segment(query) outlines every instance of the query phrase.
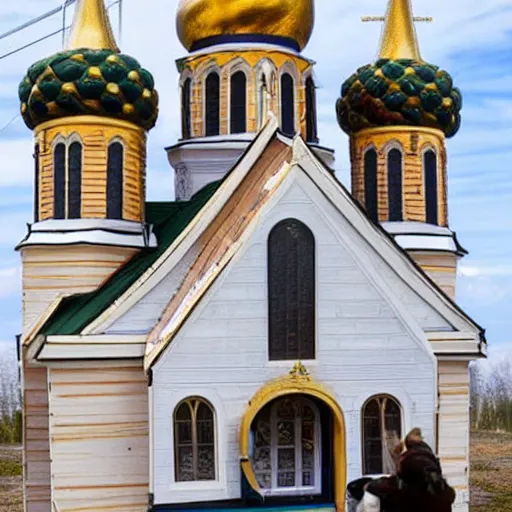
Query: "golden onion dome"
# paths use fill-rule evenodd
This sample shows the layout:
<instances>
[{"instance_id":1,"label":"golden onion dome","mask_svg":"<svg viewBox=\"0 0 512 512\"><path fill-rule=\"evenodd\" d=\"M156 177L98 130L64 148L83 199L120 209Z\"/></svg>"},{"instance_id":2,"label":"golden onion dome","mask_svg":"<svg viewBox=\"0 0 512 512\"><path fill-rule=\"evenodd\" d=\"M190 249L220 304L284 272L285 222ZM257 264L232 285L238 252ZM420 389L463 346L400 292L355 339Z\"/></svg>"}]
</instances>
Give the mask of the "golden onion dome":
<instances>
[{"instance_id":1,"label":"golden onion dome","mask_svg":"<svg viewBox=\"0 0 512 512\"><path fill-rule=\"evenodd\" d=\"M225 42L263 42L281 44L291 47L299 51L305 47L310 38L314 22L314 0L180 0L177 16L177 28L179 37L183 45L190 51Z\"/></svg>"}]
</instances>

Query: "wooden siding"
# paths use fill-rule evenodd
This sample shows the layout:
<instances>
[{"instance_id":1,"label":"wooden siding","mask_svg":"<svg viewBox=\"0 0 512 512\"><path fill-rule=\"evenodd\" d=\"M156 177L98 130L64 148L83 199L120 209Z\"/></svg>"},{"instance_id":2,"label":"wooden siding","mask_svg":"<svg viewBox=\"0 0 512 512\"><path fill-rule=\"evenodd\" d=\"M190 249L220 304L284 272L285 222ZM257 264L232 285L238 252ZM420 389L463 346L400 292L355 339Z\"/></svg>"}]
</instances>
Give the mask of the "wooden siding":
<instances>
[{"instance_id":1,"label":"wooden siding","mask_svg":"<svg viewBox=\"0 0 512 512\"><path fill-rule=\"evenodd\" d=\"M24 478L25 512L51 512L50 463L49 438L49 424L47 368L29 368L25 365L23 372L24 379L23 388L24 436Z\"/></svg>"},{"instance_id":2,"label":"wooden siding","mask_svg":"<svg viewBox=\"0 0 512 512\"><path fill-rule=\"evenodd\" d=\"M125 122L95 118L81 116L65 119L58 123L53 122L41 125L36 132L36 139L40 148L40 195L39 202L40 220L53 218L54 193L53 186L53 153L54 143L60 139L64 142L77 140L83 144L81 197L81 218L106 218L107 208L107 158L108 146L114 139L122 142L125 149L124 153L123 220L144 221L146 146L146 135L143 129Z\"/></svg>"},{"instance_id":3,"label":"wooden siding","mask_svg":"<svg viewBox=\"0 0 512 512\"><path fill-rule=\"evenodd\" d=\"M463 506L467 506L469 499L469 436L470 432L469 415L469 373L467 361L439 361L438 367L439 377L439 418L438 451L445 475L451 485L457 489L457 503Z\"/></svg>"},{"instance_id":4,"label":"wooden siding","mask_svg":"<svg viewBox=\"0 0 512 512\"><path fill-rule=\"evenodd\" d=\"M295 362L274 363L268 361L267 292L266 242L270 231L279 221L292 217L304 222L313 231L317 245L318 262L317 329L317 361L304 363L313 376L335 394L344 413L347 424L347 466L349 479L360 477L362 467L361 438L361 407L370 396L382 393L394 395L403 407L403 430L417 426L422 427L429 442L433 442L436 377L435 361L388 301L384 292L374 284L370 276L378 274L380 256L368 247L343 216L335 213L333 208L304 175L292 174L281 184L282 192L270 201L261 216L256 230L245 243L244 247L205 295L154 368L152 422L154 445L154 489L156 503L177 503L190 501L232 499L240 497L239 426L248 402L259 388L270 379L287 374ZM174 482L172 413L178 402L191 395L206 397L216 409L219 450L218 456L219 480L207 488L193 485L189 488ZM431 309L426 303L416 302L419 317L429 318ZM405 292L398 286L387 286L396 296ZM365 267L361 261L368 257L373 260L373 268Z\"/></svg>"},{"instance_id":5,"label":"wooden siding","mask_svg":"<svg viewBox=\"0 0 512 512\"><path fill-rule=\"evenodd\" d=\"M451 298L455 300L456 292L457 264L457 256L453 254L433 254L417 253L413 251L408 251L416 262L443 291Z\"/></svg>"},{"instance_id":6,"label":"wooden siding","mask_svg":"<svg viewBox=\"0 0 512 512\"><path fill-rule=\"evenodd\" d=\"M445 140L442 132L430 129L396 127L364 130L352 136L351 141L352 181L352 194L361 204L365 205L364 155L367 149L372 147L376 149L378 154L378 204L379 218L381 222L388 221L388 199L387 154L389 148L401 146L403 155L403 215L405 221L426 222L426 208L423 166L423 151L428 148L434 148L438 156L438 211L439 225L448 226L446 157Z\"/></svg>"},{"instance_id":7,"label":"wooden siding","mask_svg":"<svg viewBox=\"0 0 512 512\"><path fill-rule=\"evenodd\" d=\"M72 369L50 369L50 426L52 465L52 481L53 499L60 512L82 511L99 512L142 512L147 509L149 488L148 397L147 380L141 366L126 368L101 368L87 367Z\"/></svg>"}]
</instances>

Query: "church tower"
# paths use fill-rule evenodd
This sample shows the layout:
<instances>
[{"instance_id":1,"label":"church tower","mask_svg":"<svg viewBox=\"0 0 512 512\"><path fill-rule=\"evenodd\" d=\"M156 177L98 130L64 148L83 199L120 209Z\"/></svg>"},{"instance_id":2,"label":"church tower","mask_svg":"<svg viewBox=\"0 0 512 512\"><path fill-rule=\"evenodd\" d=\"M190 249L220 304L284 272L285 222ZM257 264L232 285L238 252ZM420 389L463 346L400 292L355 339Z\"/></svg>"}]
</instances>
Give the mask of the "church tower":
<instances>
[{"instance_id":1,"label":"church tower","mask_svg":"<svg viewBox=\"0 0 512 512\"><path fill-rule=\"evenodd\" d=\"M455 135L459 129L461 121L462 95L447 72L421 58L410 0L390 0L377 62L362 67L343 84L341 97L337 104L338 121L343 130L350 135L352 170L352 194L363 205L371 219L380 223L448 295L455 297L456 268L458 259L465 254L448 224L446 139Z\"/></svg>"},{"instance_id":2,"label":"church tower","mask_svg":"<svg viewBox=\"0 0 512 512\"><path fill-rule=\"evenodd\" d=\"M155 125L159 101L152 76L133 58L120 53L114 38L103 0L79 0L66 49L31 66L19 87L22 114L25 122L34 132L35 185L34 210L34 223L29 226L28 233L18 247L23 257L24 331L38 318L58 294L84 293L93 290L128 259L141 249L157 244L145 221L146 133Z\"/></svg>"},{"instance_id":3,"label":"church tower","mask_svg":"<svg viewBox=\"0 0 512 512\"><path fill-rule=\"evenodd\" d=\"M175 171L176 196L178 200L186 200L208 183L222 178L248 147L271 111L279 121L282 131L288 135L301 134L328 166L333 165L333 152L318 145L316 110L316 88L313 70L314 63L300 54L310 38L314 22L314 0L180 0L177 16L178 37L190 54L177 62L180 76L182 135L178 144L167 149L169 160Z\"/></svg>"}]
</instances>

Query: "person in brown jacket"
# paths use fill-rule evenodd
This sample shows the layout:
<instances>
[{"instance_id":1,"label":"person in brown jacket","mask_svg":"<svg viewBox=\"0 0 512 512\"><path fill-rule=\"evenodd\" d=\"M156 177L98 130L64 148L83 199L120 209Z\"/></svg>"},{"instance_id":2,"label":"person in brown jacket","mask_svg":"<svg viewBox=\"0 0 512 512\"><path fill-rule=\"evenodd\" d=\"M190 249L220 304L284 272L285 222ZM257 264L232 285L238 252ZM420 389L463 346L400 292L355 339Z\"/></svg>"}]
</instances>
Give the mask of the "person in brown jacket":
<instances>
[{"instance_id":1,"label":"person in brown jacket","mask_svg":"<svg viewBox=\"0 0 512 512\"><path fill-rule=\"evenodd\" d=\"M420 429L415 429L407 437L404 443L404 450L401 455L398 464L397 472L394 476L379 478L368 483L363 501L358 509L362 512L451 512L455 497L455 491L451 488L443 477L439 461L429 446L423 441Z\"/></svg>"}]
</instances>

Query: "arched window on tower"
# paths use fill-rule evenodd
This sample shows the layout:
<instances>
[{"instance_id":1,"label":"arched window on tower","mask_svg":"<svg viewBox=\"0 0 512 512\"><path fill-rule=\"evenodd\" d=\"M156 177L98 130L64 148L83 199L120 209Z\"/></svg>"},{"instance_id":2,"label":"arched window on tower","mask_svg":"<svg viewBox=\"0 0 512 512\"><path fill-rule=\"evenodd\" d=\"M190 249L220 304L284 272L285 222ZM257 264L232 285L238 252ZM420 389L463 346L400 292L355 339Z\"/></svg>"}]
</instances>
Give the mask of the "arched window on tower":
<instances>
[{"instance_id":1,"label":"arched window on tower","mask_svg":"<svg viewBox=\"0 0 512 512\"><path fill-rule=\"evenodd\" d=\"M388 171L388 191L389 213L389 222L399 222L403 220L403 209L402 186L402 173L403 157L402 153L399 149L393 148L388 153L387 159Z\"/></svg>"},{"instance_id":2,"label":"arched window on tower","mask_svg":"<svg viewBox=\"0 0 512 512\"><path fill-rule=\"evenodd\" d=\"M206 107L205 126L205 136L212 136L219 135L220 131L220 79L219 75L216 71L212 71L208 76L206 80L206 94L205 103Z\"/></svg>"},{"instance_id":3,"label":"arched window on tower","mask_svg":"<svg viewBox=\"0 0 512 512\"><path fill-rule=\"evenodd\" d=\"M311 76L306 79L306 142L316 143L318 142L317 125L316 102L316 88L313 80Z\"/></svg>"},{"instance_id":4,"label":"arched window on tower","mask_svg":"<svg viewBox=\"0 0 512 512\"><path fill-rule=\"evenodd\" d=\"M34 177L34 221L37 222L39 221L39 196L40 186L39 182L40 178L40 165L39 161L40 155L40 148L39 144L35 144L34 153L34 168L35 172Z\"/></svg>"},{"instance_id":5,"label":"arched window on tower","mask_svg":"<svg viewBox=\"0 0 512 512\"><path fill-rule=\"evenodd\" d=\"M66 171L66 148L65 144L61 142L56 145L54 149L53 163L54 165L54 206L53 219L64 219L66 214L65 207L65 195L66 179L65 175Z\"/></svg>"},{"instance_id":6,"label":"arched window on tower","mask_svg":"<svg viewBox=\"0 0 512 512\"><path fill-rule=\"evenodd\" d=\"M231 76L230 87L230 123L231 133L245 133L247 130L247 79L245 74L243 71L239 71Z\"/></svg>"},{"instance_id":7,"label":"arched window on tower","mask_svg":"<svg viewBox=\"0 0 512 512\"><path fill-rule=\"evenodd\" d=\"M107 219L122 219L123 207L123 178L124 156L124 146L119 142L114 142L109 145L108 150L107 175Z\"/></svg>"},{"instance_id":8,"label":"arched window on tower","mask_svg":"<svg viewBox=\"0 0 512 512\"><path fill-rule=\"evenodd\" d=\"M187 78L183 84L181 92L182 94L182 137L185 139L189 139L191 136L191 104L192 82L191 78Z\"/></svg>"},{"instance_id":9,"label":"arched window on tower","mask_svg":"<svg viewBox=\"0 0 512 512\"><path fill-rule=\"evenodd\" d=\"M81 188L82 166L82 144L79 142L74 142L69 146L68 153L68 213L67 217L70 219L76 219L81 217Z\"/></svg>"},{"instance_id":10,"label":"arched window on tower","mask_svg":"<svg viewBox=\"0 0 512 512\"><path fill-rule=\"evenodd\" d=\"M315 243L313 234L310 229L298 220L288 219L277 224L271 232L268 240L269 346L269 360L300 360L315 359L315 257Z\"/></svg>"},{"instance_id":11,"label":"arched window on tower","mask_svg":"<svg viewBox=\"0 0 512 512\"><path fill-rule=\"evenodd\" d=\"M387 396L376 396L367 401L362 410L363 456L363 474L367 475L372 474L393 474L396 470L395 463L393 457L393 452L400 441L402 434L402 428L401 409L399 404L394 398Z\"/></svg>"},{"instance_id":12,"label":"arched window on tower","mask_svg":"<svg viewBox=\"0 0 512 512\"><path fill-rule=\"evenodd\" d=\"M438 172L437 155L434 150L427 150L424 154L424 173L425 193L426 215L426 222L429 224L438 225Z\"/></svg>"},{"instance_id":13,"label":"arched window on tower","mask_svg":"<svg viewBox=\"0 0 512 512\"><path fill-rule=\"evenodd\" d=\"M376 223L379 221L378 208L378 189L377 166L377 151L373 148L366 151L364 157L364 174L365 196L365 207L369 217Z\"/></svg>"},{"instance_id":14,"label":"arched window on tower","mask_svg":"<svg viewBox=\"0 0 512 512\"><path fill-rule=\"evenodd\" d=\"M289 73L284 73L281 77L281 121L282 131L286 134L291 136L295 135L295 102L294 81L292 77Z\"/></svg>"}]
</instances>

